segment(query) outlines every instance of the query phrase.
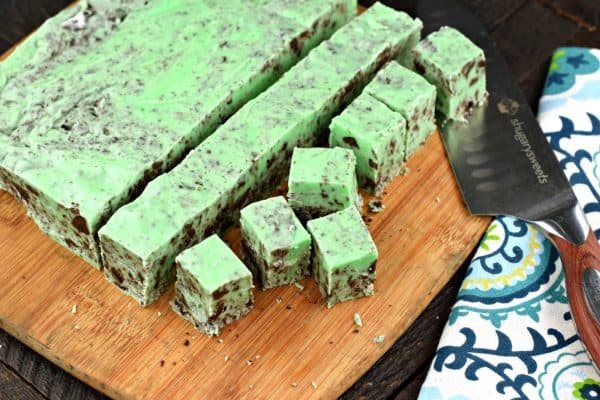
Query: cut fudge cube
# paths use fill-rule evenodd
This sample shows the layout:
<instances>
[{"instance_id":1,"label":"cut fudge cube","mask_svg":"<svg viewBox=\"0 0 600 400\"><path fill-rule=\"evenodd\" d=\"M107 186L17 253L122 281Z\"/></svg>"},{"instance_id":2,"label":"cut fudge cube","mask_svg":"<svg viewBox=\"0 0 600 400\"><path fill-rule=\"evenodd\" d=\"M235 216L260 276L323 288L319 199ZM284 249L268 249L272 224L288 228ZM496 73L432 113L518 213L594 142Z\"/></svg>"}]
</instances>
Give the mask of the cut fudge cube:
<instances>
[{"instance_id":1,"label":"cut fudge cube","mask_svg":"<svg viewBox=\"0 0 600 400\"><path fill-rule=\"evenodd\" d=\"M466 116L470 114L473 108L483 105L487 99L484 52L465 36L454 28L442 27L437 31L430 34L417 45L411 52L413 69L423 75L437 87L437 109L450 119L461 121L466 121Z\"/></svg>"},{"instance_id":2,"label":"cut fudge cube","mask_svg":"<svg viewBox=\"0 0 600 400\"><path fill-rule=\"evenodd\" d=\"M416 151L425 140L435 129L435 110L436 88L421 76L395 62L391 62L380 71L372 82L365 88L365 92L384 103L391 109L402 114L406 121L407 126L404 147L406 148L405 157L407 158Z\"/></svg>"},{"instance_id":3,"label":"cut fudge cube","mask_svg":"<svg viewBox=\"0 0 600 400\"><path fill-rule=\"evenodd\" d=\"M241 240L242 258L246 264L252 271L262 289L266 289L295 282L310 274L311 237L300 222L287 202L282 196L278 196L250 204L241 210Z\"/></svg>"},{"instance_id":4,"label":"cut fudge cube","mask_svg":"<svg viewBox=\"0 0 600 400\"><path fill-rule=\"evenodd\" d=\"M374 294L374 287L376 263L378 256L377 249L358 211L353 206L343 210L308 222L307 227L313 239L313 272L321 293L329 308L337 303Z\"/></svg>"},{"instance_id":5,"label":"cut fudge cube","mask_svg":"<svg viewBox=\"0 0 600 400\"><path fill-rule=\"evenodd\" d=\"M175 296L171 303L174 311L185 319L193 323L197 329L209 335L218 335L222 327L241 318L248 313L253 304L252 281L251 273L226 244L216 235L212 235L199 244L181 253L176 259L177 278L175 288Z\"/></svg>"},{"instance_id":6,"label":"cut fudge cube","mask_svg":"<svg viewBox=\"0 0 600 400\"><path fill-rule=\"evenodd\" d=\"M389 109L386 105L367 94L362 94L353 102L338 116L333 119L330 125L330 132L329 143L332 147L336 146L350 149L354 152L357 164L357 178L360 186L372 194L379 195L390 181L397 176L404 161L406 134L406 122L402 115Z\"/></svg>"},{"instance_id":7,"label":"cut fudge cube","mask_svg":"<svg viewBox=\"0 0 600 400\"><path fill-rule=\"evenodd\" d=\"M362 209L362 197L357 193L356 160L353 152L349 149L337 148L295 148L293 152L288 183L288 197L289 203L299 217L304 221L322 216L352 206Z\"/></svg>"}]
</instances>

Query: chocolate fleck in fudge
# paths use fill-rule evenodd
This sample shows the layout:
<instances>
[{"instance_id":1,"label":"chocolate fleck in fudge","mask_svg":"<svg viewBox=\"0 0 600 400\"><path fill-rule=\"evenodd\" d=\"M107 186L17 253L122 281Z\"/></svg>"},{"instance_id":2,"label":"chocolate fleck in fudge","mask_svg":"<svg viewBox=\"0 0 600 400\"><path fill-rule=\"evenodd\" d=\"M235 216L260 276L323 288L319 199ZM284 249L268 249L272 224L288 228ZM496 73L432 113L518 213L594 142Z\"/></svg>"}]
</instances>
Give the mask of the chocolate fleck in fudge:
<instances>
[{"instance_id":1,"label":"chocolate fleck in fudge","mask_svg":"<svg viewBox=\"0 0 600 400\"><path fill-rule=\"evenodd\" d=\"M300 222L287 202L281 195L250 204L241 210L240 224L241 228L241 247L242 259L251 270L257 281L262 289L267 289L286 284L297 282L310 274L311 237Z\"/></svg>"},{"instance_id":2,"label":"chocolate fleck in fudge","mask_svg":"<svg viewBox=\"0 0 600 400\"><path fill-rule=\"evenodd\" d=\"M234 220L244 206L263 197L280 183L289 169L292 149L313 146L343 105L351 102L382 65L394 58L406 39L377 22L377 17L368 11L353 19L310 53L267 90L245 105L197 147L176 167L152 181L136 200L119 209L99 232L106 277L143 304L148 304L158 297L164 288L163 280L173 280L173 261L176 255ZM390 13L401 14L389 8Z\"/></svg>"},{"instance_id":3,"label":"chocolate fleck in fudge","mask_svg":"<svg viewBox=\"0 0 600 400\"><path fill-rule=\"evenodd\" d=\"M99 229L118 208L136 198L150 180L178 164L187 152L196 146L245 103L266 89L322 39L328 37L355 13L356 0L305 0L290 4L285 16L268 5L262 7L239 1L190 0L156 0L134 7L117 8L121 1L90 0L76 15L61 13L45 28L34 34L1 66L0 86L0 183L24 203L30 215L46 233L97 267L101 264L97 235ZM292 7L307 7L308 11L298 12L295 20ZM123 280L135 279L121 271Z\"/></svg>"},{"instance_id":4,"label":"chocolate fleck in fudge","mask_svg":"<svg viewBox=\"0 0 600 400\"><path fill-rule=\"evenodd\" d=\"M197 329L210 336L219 335L221 329L226 325L243 317L249 312L253 305L252 280L252 274L227 245L216 235L212 235L203 241L180 254L176 259L177 280L175 286L175 296L171 303L173 310L185 319L193 323Z\"/></svg>"},{"instance_id":5,"label":"chocolate fleck in fudge","mask_svg":"<svg viewBox=\"0 0 600 400\"><path fill-rule=\"evenodd\" d=\"M330 125L329 145L347 148L353 151L356 157L356 171L359 185L371 194L379 195L393 178L397 176L404 161L406 134L406 122L402 115L389 109L386 105L367 94L362 94L355 100L338 116L333 119Z\"/></svg>"},{"instance_id":6,"label":"chocolate fleck in fudge","mask_svg":"<svg viewBox=\"0 0 600 400\"><path fill-rule=\"evenodd\" d=\"M373 295L374 289L376 262L378 255L377 249L358 211L353 206L343 210L308 222L307 227L313 239L313 273L322 295L330 308L337 303L365 296Z\"/></svg>"},{"instance_id":7,"label":"chocolate fleck in fudge","mask_svg":"<svg viewBox=\"0 0 600 400\"><path fill-rule=\"evenodd\" d=\"M437 87L437 109L450 119L464 121L474 107L478 107L484 104L487 98L485 67L485 56L482 50L456 29L449 27L442 27L437 31L430 34L417 45L411 52L413 69L423 75Z\"/></svg>"},{"instance_id":8,"label":"chocolate fleck in fudge","mask_svg":"<svg viewBox=\"0 0 600 400\"><path fill-rule=\"evenodd\" d=\"M362 198L357 190L356 161L353 151L345 148L336 147L334 148L295 148L293 152L288 182L288 195L289 203L301 220L305 221L322 216L353 206L360 210L362 206Z\"/></svg>"},{"instance_id":9,"label":"chocolate fleck in fudge","mask_svg":"<svg viewBox=\"0 0 600 400\"><path fill-rule=\"evenodd\" d=\"M435 116L436 88L420 75L406 68L395 62L391 62L380 71L372 82L365 88L365 92L387 105L391 109L401 114L406 119L406 133L404 146L405 150L405 159L415 152L426 139L435 129Z\"/></svg>"}]
</instances>

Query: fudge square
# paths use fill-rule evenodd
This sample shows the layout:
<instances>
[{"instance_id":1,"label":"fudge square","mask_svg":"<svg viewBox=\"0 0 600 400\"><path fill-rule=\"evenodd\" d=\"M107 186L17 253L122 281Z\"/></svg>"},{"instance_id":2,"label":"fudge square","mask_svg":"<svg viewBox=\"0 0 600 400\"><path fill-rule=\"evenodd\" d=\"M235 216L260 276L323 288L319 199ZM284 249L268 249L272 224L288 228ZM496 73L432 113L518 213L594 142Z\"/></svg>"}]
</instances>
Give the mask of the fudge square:
<instances>
[{"instance_id":1,"label":"fudge square","mask_svg":"<svg viewBox=\"0 0 600 400\"><path fill-rule=\"evenodd\" d=\"M325 215L352 206L362 209L362 198L357 191L356 164L356 158L351 150L337 147L335 148L295 148L293 152L288 182L288 199L289 203L300 219L304 221Z\"/></svg>"},{"instance_id":2,"label":"fudge square","mask_svg":"<svg viewBox=\"0 0 600 400\"><path fill-rule=\"evenodd\" d=\"M354 101L338 116L333 119L330 126L329 146L348 148L354 152L357 165L356 169L359 186L371 193L379 196L386 186L399 172L405 158L406 122L402 115L389 109L386 105L367 94L362 94Z\"/></svg>"},{"instance_id":3,"label":"fudge square","mask_svg":"<svg viewBox=\"0 0 600 400\"><path fill-rule=\"evenodd\" d=\"M387 105L391 109L401 114L406 120L407 127L404 145L406 149L405 158L407 158L416 151L425 140L435 129L435 110L436 88L421 76L395 62L391 62L378 73L373 81L365 88L365 92Z\"/></svg>"},{"instance_id":4,"label":"fudge square","mask_svg":"<svg viewBox=\"0 0 600 400\"><path fill-rule=\"evenodd\" d=\"M241 247L242 259L251 270L262 289L266 289L295 282L302 279L310 274L311 237L302 225L282 195L250 204L241 210L240 224L241 228Z\"/></svg>"},{"instance_id":5,"label":"fudge square","mask_svg":"<svg viewBox=\"0 0 600 400\"><path fill-rule=\"evenodd\" d=\"M171 303L173 310L185 319L193 323L197 329L209 335L218 335L222 327L242 317L248 313L253 304L252 281L251 273L226 244L216 235L212 235L200 243L181 253L176 259L176 270L177 278L175 286L175 296Z\"/></svg>"},{"instance_id":6,"label":"fudge square","mask_svg":"<svg viewBox=\"0 0 600 400\"><path fill-rule=\"evenodd\" d=\"M423 75L437 87L437 107L447 118L460 121L466 121L465 117L471 113L473 108L483 105L487 98L485 68L485 57L483 51L456 29L449 27L442 27L437 31L430 34L418 44L411 52L413 69Z\"/></svg>"},{"instance_id":7,"label":"fudge square","mask_svg":"<svg viewBox=\"0 0 600 400\"><path fill-rule=\"evenodd\" d=\"M378 255L377 249L358 211L353 206L343 210L308 222L307 227L313 239L313 272L321 293L327 303L328 308L337 303L361 297L373 295L374 289L376 262Z\"/></svg>"}]
</instances>

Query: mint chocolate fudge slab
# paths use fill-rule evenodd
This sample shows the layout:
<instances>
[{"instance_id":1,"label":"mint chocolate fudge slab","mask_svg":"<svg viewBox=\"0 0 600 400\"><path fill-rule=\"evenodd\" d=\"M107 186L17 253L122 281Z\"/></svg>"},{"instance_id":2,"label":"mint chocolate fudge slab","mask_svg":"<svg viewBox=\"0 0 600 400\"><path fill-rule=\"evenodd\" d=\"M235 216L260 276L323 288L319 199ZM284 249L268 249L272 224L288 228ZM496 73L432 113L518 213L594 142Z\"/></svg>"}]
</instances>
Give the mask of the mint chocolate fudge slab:
<instances>
[{"instance_id":1,"label":"mint chocolate fudge slab","mask_svg":"<svg viewBox=\"0 0 600 400\"><path fill-rule=\"evenodd\" d=\"M154 0L149 7L132 9L116 31L108 36L92 50L63 62L49 62L39 67L39 77L32 83L11 74L0 91L1 114L10 120L0 126L0 177L1 183L25 203L30 215L46 233L81 256L96 267L100 267L99 248L95 237L98 230L116 209L136 197L149 180L177 164L188 150L194 147L243 104L265 89L318 41L328 36L353 15L355 2L347 0L304 0L301 5L312 4L312 19L294 21L269 9L232 1Z\"/></svg>"},{"instance_id":2,"label":"mint chocolate fudge slab","mask_svg":"<svg viewBox=\"0 0 600 400\"><path fill-rule=\"evenodd\" d=\"M480 107L486 102L487 98L485 67L485 56L482 50L469 39L457 30L450 27L442 27L437 31L430 34L417 45L411 52L412 68L421 74L437 87L437 109L449 119L465 122L474 107Z\"/></svg>"},{"instance_id":3,"label":"mint chocolate fudge slab","mask_svg":"<svg viewBox=\"0 0 600 400\"><path fill-rule=\"evenodd\" d=\"M374 294L374 287L376 264L378 253L374 242L358 211L353 206L344 210L316 219L307 222L307 228L313 238L313 272L318 286L327 306L331 307L337 303Z\"/></svg>"},{"instance_id":4,"label":"mint chocolate fudge slab","mask_svg":"<svg viewBox=\"0 0 600 400\"><path fill-rule=\"evenodd\" d=\"M287 172L292 150L296 147L312 146L344 103L348 104L373 76L379 67L396 56L406 40L378 23L376 18L367 11L343 27L328 40L321 44L266 91L248 103L194 150L174 169L151 182L139 198L117 211L99 233L105 272L108 279L143 304L149 304L160 295L164 277L173 277L173 261L176 255L216 230L235 217L245 205L262 197L278 184ZM400 17L401 13L388 9Z\"/></svg>"},{"instance_id":5,"label":"mint chocolate fudge slab","mask_svg":"<svg viewBox=\"0 0 600 400\"><path fill-rule=\"evenodd\" d=\"M391 109L401 114L405 118L407 125L406 141L404 145L405 149L405 159L415 152L435 129L435 114L436 88L420 75L402 66L396 62L391 62L379 71L374 80L365 88L365 92L384 103Z\"/></svg>"},{"instance_id":6,"label":"mint chocolate fudge slab","mask_svg":"<svg viewBox=\"0 0 600 400\"><path fill-rule=\"evenodd\" d=\"M241 210L240 222L241 228L241 249L242 259L250 269L263 290L299 281L310 274L311 237L295 215L293 210L283 196L277 196L250 204Z\"/></svg>"},{"instance_id":7,"label":"mint chocolate fudge slab","mask_svg":"<svg viewBox=\"0 0 600 400\"><path fill-rule=\"evenodd\" d=\"M288 182L288 195L289 203L301 220L305 221L322 216L353 206L360 210L362 206L362 198L357 190L356 167L356 159L352 150L338 147L332 148L295 148L293 152Z\"/></svg>"},{"instance_id":8,"label":"mint chocolate fudge slab","mask_svg":"<svg viewBox=\"0 0 600 400\"><path fill-rule=\"evenodd\" d=\"M243 317L251 310L253 303L253 295L252 274L227 245L217 235L212 235L200 243L182 253L176 258L177 270L177 279L175 287L175 296L171 303L173 310L185 319L193 323L198 330L210 336L218 335L223 327Z\"/></svg>"},{"instance_id":9,"label":"mint chocolate fudge slab","mask_svg":"<svg viewBox=\"0 0 600 400\"><path fill-rule=\"evenodd\" d=\"M347 148L354 152L356 159L356 171L359 185L371 194L380 195L388 183L392 181L399 173L404 161L406 133L406 122L401 114L393 111L384 104L368 94L363 93L355 100L338 116L333 119L330 125L329 145Z\"/></svg>"}]
</instances>

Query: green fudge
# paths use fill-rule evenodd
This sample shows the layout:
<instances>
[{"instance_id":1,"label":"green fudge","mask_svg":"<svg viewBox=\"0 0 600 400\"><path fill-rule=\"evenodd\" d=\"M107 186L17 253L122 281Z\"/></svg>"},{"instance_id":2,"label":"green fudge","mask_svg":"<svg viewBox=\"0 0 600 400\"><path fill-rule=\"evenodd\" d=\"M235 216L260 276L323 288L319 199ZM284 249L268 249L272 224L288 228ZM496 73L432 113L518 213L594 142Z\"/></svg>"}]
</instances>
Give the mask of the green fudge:
<instances>
[{"instance_id":1,"label":"green fudge","mask_svg":"<svg viewBox=\"0 0 600 400\"><path fill-rule=\"evenodd\" d=\"M252 271L262 289L266 289L299 281L310 274L311 238L298 219L289 205L283 197L278 196L250 204L241 210L240 224L241 228L241 249L242 259Z\"/></svg>"},{"instance_id":2,"label":"green fudge","mask_svg":"<svg viewBox=\"0 0 600 400\"><path fill-rule=\"evenodd\" d=\"M400 114L391 110L381 102L367 94L363 93L354 101L338 116L333 119L330 125L329 145L347 148L354 152L356 159L356 171L359 185L371 194L380 195L388 183L399 174L400 169L404 162L406 127L406 122Z\"/></svg>"},{"instance_id":3,"label":"green fudge","mask_svg":"<svg viewBox=\"0 0 600 400\"><path fill-rule=\"evenodd\" d=\"M313 272L321 293L329 308L337 303L365 296L373 295L374 289L376 262L378 255L377 249L358 211L353 206L344 210L316 219L307 222L307 228L313 239Z\"/></svg>"},{"instance_id":4,"label":"green fudge","mask_svg":"<svg viewBox=\"0 0 600 400\"><path fill-rule=\"evenodd\" d=\"M356 165L356 159L352 150L336 147L334 148L295 148L293 152L288 182L288 197L289 203L301 220L305 221L322 216L353 206L360 210L362 206L362 198L357 190Z\"/></svg>"},{"instance_id":5,"label":"green fudge","mask_svg":"<svg viewBox=\"0 0 600 400\"><path fill-rule=\"evenodd\" d=\"M483 51L456 29L448 27L442 27L437 31L430 34L417 45L411 52L412 62L412 68L424 76L437 87L437 109L449 119L460 121L466 121L466 117L471 113L474 107L482 106L487 99L485 68L485 57Z\"/></svg>"},{"instance_id":6,"label":"green fudge","mask_svg":"<svg viewBox=\"0 0 600 400\"><path fill-rule=\"evenodd\" d=\"M305 19L294 20L281 15L268 4L261 8L237 1L197 0L154 0L147 6L139 6L120 14L118 26L105 33L100 29L74 40L73 49L48 53L44 42L35 33L31 39L37 43L17 50L5 71L2 63L0 96L0 180L3 186L19 197L28 209L30 215L46 233L97 267L101 264L96 236L99 229L119 207L137 197L150 180L180 162L183 157L245 103L268 87L315 45L345 23L355 13L354 2L347 0L303 0L289 5L310 10ZM62 13L49 25L62 30L74 23ZM31 58L41 63L19 70L17 61ZM54 49L73 40L63 34ZM111 4L104 0L88 4Z\"/></svg>"},{"instance_id":7,"label":"green fudge","mask_svg":"<svg viewBox=\"0 0 600 400\"><path fill-rule=\"evenodd\" d=\"M415 152L435 129L435 114L436 88L421 76L395 62L391 62L379 72L373 81L365 88L365 92L387 105L391 109L401 114L406 120L405 160Z\"/></svg>"},{"instance_id":8,"label":"green fudge","mask_svg":"<svg viewBox=\"0 0 600 400\"><path fill-rule=\"evenodd\" d=\"M235 219L242 207L262 197L281 182L289 168L291 153L294 148L314 145L333 117L344 104L348 104L374 75L378 68L397 55L406 42L407 37L402 37L378 23L368 10L335 33L332 37L310 52L308 56L291 69L274 85L243 107L192 152L174 169L151 182L139 198L117 211L99 233L105 270L108 278L144 304L148 304L158 297L166 287L164 282L173 279L173 260L178 253ZM401 20L406 14L387 9Z\"/></svg>"},{"instance_id":9,"label":"green fudge","mask_svg":"<svg viewBox=\"0 0 600 400\"><path fill-rule=\"evenodd\" d=\"M252 280L252 274L225 243L217 235L212 235L197 245L181 253L176 259L177 278L175 288L175 296L171 303L173 310L185 319L193 323L197 329L211 336L218 335L224 326L243 317L249 312L253 305Z\"/></svg>"}]
</instances>

